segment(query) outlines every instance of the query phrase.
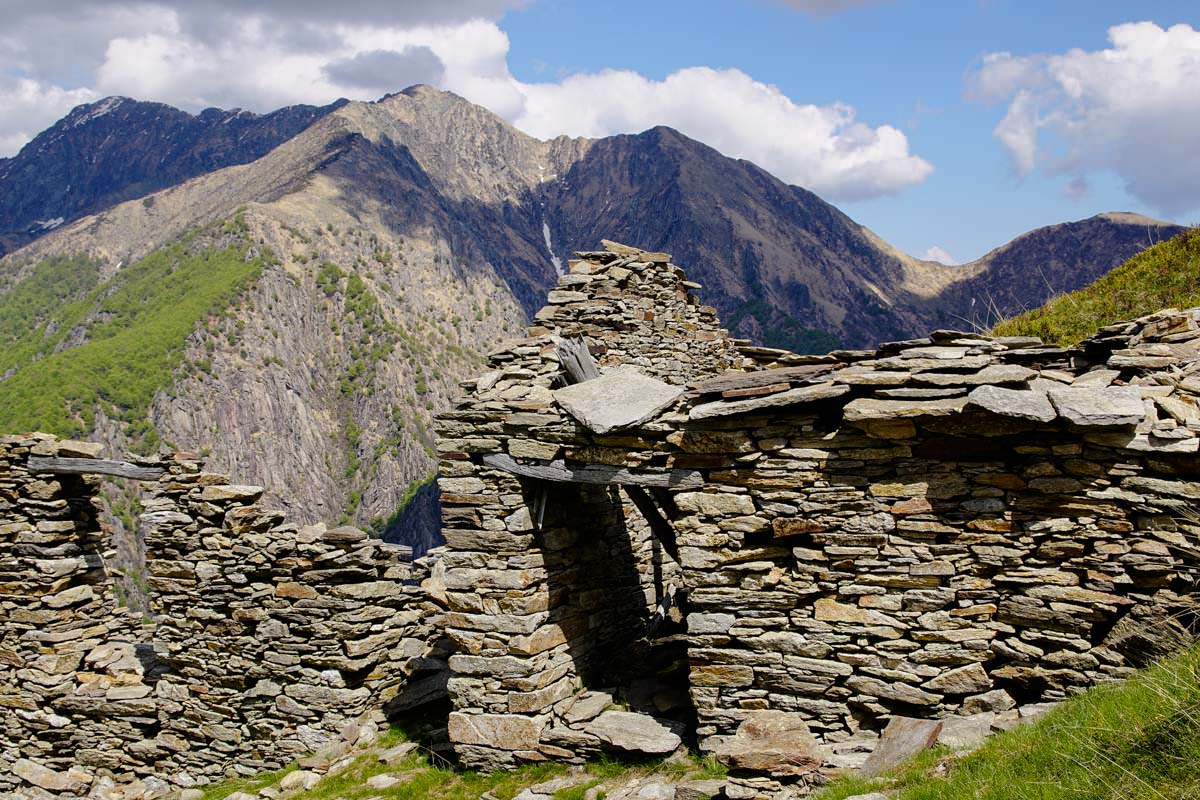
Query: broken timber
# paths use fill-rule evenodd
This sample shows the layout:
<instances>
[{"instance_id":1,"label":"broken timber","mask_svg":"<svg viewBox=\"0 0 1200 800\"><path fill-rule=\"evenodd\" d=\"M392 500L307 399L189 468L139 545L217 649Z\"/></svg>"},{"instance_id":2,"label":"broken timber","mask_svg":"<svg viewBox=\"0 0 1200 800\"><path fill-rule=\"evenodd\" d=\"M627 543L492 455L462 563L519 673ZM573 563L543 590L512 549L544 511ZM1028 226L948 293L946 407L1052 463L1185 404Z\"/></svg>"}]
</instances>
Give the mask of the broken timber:
<instances>
[{"instance_id":1,"label":"broken timber","mask_svg":"<svg viewBox=\"0 0 1200 800\"><path fill-rule=\"evenodd\" d=\"M592 356L585 341L581 337L574 339L564 339L559 342L557 347L560 363L567 374L570 383L575 384L582 383L600 376L599 368Z\"/></svg>"},{"instance_id":2,"label":"broken timber","mask_svg":"<svg viewBox=\"0 0 1200 800\"><path fill-rule=\"evenodd\" d=\"M30 456L28 460L28 467L31 472L40 473L75 474L84 475L95 474L147 481L156 481L165 473L161 467L139 466L131 463L102 459Z\"/></svg>"},{"instance_id":3,"label":"broken timber","mask_svg":"<svg viewBox=\"0 0 1200 800\"><path fill-rule=\"evenodd\" d=\"M562 459L535 464L523 464L504 454L487 454L482 458L485 464L520 476L558 482L602 484L615 484L632 486L676 488L701 488L705 481L699 471L678 469L660 472L635 472L629 469L605 465L589 464L578 466L568 466Z\"/></svg>"}]
</instances>

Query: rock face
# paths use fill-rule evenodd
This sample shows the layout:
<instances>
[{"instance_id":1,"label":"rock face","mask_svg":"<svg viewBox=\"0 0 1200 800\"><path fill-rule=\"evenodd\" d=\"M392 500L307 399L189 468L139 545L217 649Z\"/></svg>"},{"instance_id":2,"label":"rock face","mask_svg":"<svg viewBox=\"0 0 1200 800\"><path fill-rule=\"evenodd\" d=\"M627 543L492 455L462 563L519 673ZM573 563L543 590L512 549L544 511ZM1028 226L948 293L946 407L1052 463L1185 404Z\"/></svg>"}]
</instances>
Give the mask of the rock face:
<instances>
[{"instance_id":1,"label":"rock face","mask_svg":"<svg viewBox=\"0 0 1200 800\"><path fill-rule=\"evenodd\" d=\"M606 684L594 672L598 653L630 651L665 609L680 601L687 628L661 640L687 639L687 682L701 747L723 756L735 771L730 797L773 791L817 768L824 753L871 728L912 726L922 747L937 739L938 717L985 714L993 719L948 736L961 744L1032 702L1055 702L1091 685L1127 675L1146 660L1195 640L1196 600L1187 576L1196 565L1194 506L1199 502L1200 384L1200 309L1171 310L1105 329L1078 348L1062 349L1029 338L992 338L951 330L862 350L807 356L732 341L691 294L680 270L660 256L613 244L604 252L579 252L563 282L574 294L541 310L527 337L493 353L490 369L439 422L448 591L447 633L477 658L451 664L450 692L457 714L522 716L543 726L536 748L457 742L465 764L512 764L546 758L579 759L599 749L578 716ZM548 390L559 380L555 337L584 338L603 370L626 365L688 390L663 412L622 430L598 434L579 422ZM580 476L602 465L622 486L596 487L517 476L549 452ZM606 573L611 553L643 554ZM622 613L601 617L597 597ZM826 744L809 757L808 735ZM684 470L689 484L670 484Z\"/></svg>"},{"instance_id":2,"label":"rock face","mask_svg":"<svg viewBox=\"0 0 1200 800\"><path fill-rule=\"evenodd\" d=\"M149 556L152 625L117 605L106 566L106 537L95 519L99 479L30 471L30 457L95 458L94 447L39 434L0 439L0 664L0 794L31 785L57 796L76 797L137 778L164 791L223 776L227 770L259 771L279 767L336 739L356 719L379 714L409 682L418 686L445 661L431 648L433 606L416 583L429 574L404 548L386 545L353 528L298 527L256 504L262 488L233 485L186 453L139 464L162 472L158 481L147 482L140 521Z\"/></svg>"}]
</instances>

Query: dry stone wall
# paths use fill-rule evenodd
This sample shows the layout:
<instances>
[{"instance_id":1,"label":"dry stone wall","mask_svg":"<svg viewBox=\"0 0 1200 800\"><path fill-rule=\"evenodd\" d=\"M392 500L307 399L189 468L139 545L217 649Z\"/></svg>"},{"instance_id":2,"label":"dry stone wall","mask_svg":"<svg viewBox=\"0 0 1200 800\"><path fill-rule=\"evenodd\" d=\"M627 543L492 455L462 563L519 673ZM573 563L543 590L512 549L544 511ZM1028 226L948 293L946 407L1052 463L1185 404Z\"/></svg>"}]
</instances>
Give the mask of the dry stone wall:
<instances>
[{"instance_id":1,"label":"dry stone wall","mask_svg":"<svg viewBox=\"0 0 1200 800\"><path fill-rule=\"evenodd\" d=\"M528 340L493 354L492 370L467 387L471 394L442 419L441 438L450 633L467 654L451 659L452 736L465 762L489 765L584 755L624 743L603 720L613 713L571 654L597 633L571 625L569 570L589 571L595 555L571 561L580 540L617 542L624 526L607 520L599 533L571 499L578 485L544 480L608 478L612 511L624 514L628 530L649 527L628 483L658 483L653 501L671 525L650 532L680 584L686 632L663 631L687 646L689 691L699 744L749 775L735 791L746 797L779 789L778 780L809 780L821 757L804 765L744 757L755 731L811 731L833 759L839 747L871 739L894 716L980 715L1001 722L1017 706L1060 699L1193 642L1200 618L1194 583L1200 563L1200 310L1169 311L1107 328L1080 348L1062 349L1028 338L991 338L953 330L869 350L802 357L730 340L707 313L700 331L655 324L702 309L669 259L616 246L572 261L569 292L553 292ZM610 405L631 364L643 375L687 384L666 407L615 427L582 396L590 385ZM600 357L602 377L562 389L554 340L581 334ZM564 513L537 524L529 515L547 494Z\"/></svg>"},{"instance_id":2,"label":"dry stone wall","mask_svg":"<svg viewBox=\"0 0 1200 800\"><path fill-rule=\"evenodd\" d=\"M418 584L428 570L407 560L407 550L380 542L355 529L289 525L280 513L258 507L261 487L231 485L225 476L204 472L199 461L186 453L138 464L163 470L161 479L147 483L140 524L147 548L153 618L144 622L123 612L111 593L95 506L98 479L30 473L29 455L96 457L95 446L36 436L0 438L0 544L3 548L0 702L5 742L0 757L0 790L34 798L50 796L147 797L225 777L278 767L336 740L354 721L437 694L443 662L430 649L434 613Z\"/></svg>"},{"instance_id":3,"label":"dry stone wall","mask_svg":"<svg viewBox=\"0 0 1200 800\"><path fill-rule=\"evenodd\" d=\"M679 578L679 565L652 533L649 522L615 486L534 484L482 463L486 454L546 462L566 458L601 464L623 462L628 448L642 440L618 436L581 442L555 403L552 391L562 383L558 343L583 335L600 364L635 364L647 374L676 385L734 364L741 358L717 324L714 308L699 305L679 269L669 264L667 256L614 245L612 252L576 262L528 332L530 337L491 353L491 370L469 385L476 393L439 419L444 550L439 559L445 570L445 630L460 650L452 659L450 735L466 765L488 769L543 758L574 758L600 751L603 738L577 729L564 713L583 688L603 688L633 662L655 675L652 663L670 675L670 654L644 652L643 636ZM672 704L670 689L646 675L626 702ZM612 699L595 701L597 712L579 722L590 722ZM687 683L678 677L674 695Z\"/></svg>"}]
</instances>

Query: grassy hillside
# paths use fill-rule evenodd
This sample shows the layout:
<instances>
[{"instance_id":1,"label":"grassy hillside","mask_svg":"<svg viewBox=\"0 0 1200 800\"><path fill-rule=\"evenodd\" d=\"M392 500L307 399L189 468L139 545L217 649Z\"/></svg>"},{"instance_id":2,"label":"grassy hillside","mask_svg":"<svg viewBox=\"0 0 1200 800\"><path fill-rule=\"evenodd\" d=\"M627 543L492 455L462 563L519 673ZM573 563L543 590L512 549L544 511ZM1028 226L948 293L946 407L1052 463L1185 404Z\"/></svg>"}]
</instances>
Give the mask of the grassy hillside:
<instances>
[{"instance_id":1,"label":"grassy hillside","mask_svg":"<svg viewBox=\"0 0 1200 800\"><path fill-rule=\"evenodd\" d=\"M1122 320L1135 318L1168 307L1183 308L1200 305L1200 230L1191 229L1143 251L1089 286L1050 301L1041 307L1000 323L992 332L997 335L1031 335L1062 344L1074 344L1086 338L1101 326Z\"/></svg>"},{"instance_id":2,"label":"grassy hillside","mask_svg":"<svg viewBox=\"0 0 1200 800\"><path fill-rule=\"evenodd\" d=\"M118 271L112 278L101 283L99 266L83 258L52 258L35 265L29 275L0 296L0 432L43 430L66 436L80 436L91 429L97 408L127 424L133 442L152 447L156 436L146 420L148 404L158 390L170 384L187 339L197 326L229 306L242 290L256 279L266 259L250 249L243 225L236 218L216 228L192 234ZM187 368L204 370L205 364L199 362Z\"/></svg>"},{"instance_id":3,"label":"grassy hillside","mask_svg":"<svg viewBox=\"0 0 1200 800\"><path fill-rule=\"evenodd\" d=\"M1098 687L1063 704L1038 724L1021 727L993 737L978 752L956 761L943 751L931 751L891 777L875 781L848 778L819 793L818 800L837 800L886 787L897 790L890 800L1120 800L1135 797L1147 800L1195 800L1200 794L1200 647L1161 663L1131 681Z\"/></svg>"}]
</instances>

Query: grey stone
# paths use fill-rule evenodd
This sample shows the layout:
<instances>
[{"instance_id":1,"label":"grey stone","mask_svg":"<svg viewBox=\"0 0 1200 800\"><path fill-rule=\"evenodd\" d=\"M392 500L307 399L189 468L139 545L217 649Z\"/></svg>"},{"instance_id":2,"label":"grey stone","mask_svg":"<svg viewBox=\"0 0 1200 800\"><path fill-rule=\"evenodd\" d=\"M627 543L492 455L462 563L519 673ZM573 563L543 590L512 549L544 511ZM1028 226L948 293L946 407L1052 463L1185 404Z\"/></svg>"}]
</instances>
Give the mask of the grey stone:
<instances>
[{"instance_id":1,"label":"grey stone","mask_svg":"<svg viewBox=\"0 0 1200 800\"><path fill-rule=\"evenodd\" d=\"M882 400L871 398L862 398L849 402L844 409L844 418L848 422L943 416L953 415L961 412L967 403L966 397L931 400Z\"/></svg>"},{"instance_id":2,"label":"grey stone","mask_svg":"<svg viewBox=\"0 0 1200 800\"><path fill-rule=\"evenodd\" d=\"M954 695L974 694L991 688L992 682L984 668L979 663L973 663L944 673L927 682L926 686L934 691Z\"/></svg>"},{"instance_id":3,"label":"grey stone","mask_svg":"<svg viewBox=\"0 0 1200 800\"><path fill-rule=\"evenodd\" d=\"M663 755L671 753L679 747L682 741L681 737L663 722L651 716L632 712L610 710L602 713L595 719L583 726L583 732L595 736L603 742L621 751L651 755Z\"/></svg>"},{"instance_id":4,"label":"grey stone","mask_svg":"<svg viewBox=\"0 0 1200 800\"><path fill-rule=\"evenodd\" d=\"M916 373L912 378L915 383L927 384L937 386L974 386L1019 383L1026 383L1039 375L1036 371L1023 366L1008 364L991 364L976 372L964 374L929 372Z\"/></svg>"},{"instance_id":5,"label":"grey stone","mask_svg":"<svg viewBox=\"0 0 1200 800\"><path fill-rule=\"evenodd\" d=\"M1040 422L1049 422L1054 420L1057 414L1047 395L1037 391L1008 389L989 385L976 387L968 396L968 405L980 408L998 415Z\"/></svg>"},{"instance_id":6,"label":"grey stone","mask_svg":"<svg viewBox=\"0 0 1200 800\"><path fill-rule=\"evenodd\" d=\"M713 800L722 794L726 781L718 779L694 780L684 781L676 785L673 796L674 800Z\"/></svg>"},{"instance_id":7,"label":"grey stone","mask_svg":"<svg viewBox=\"0 0 1200 800\"><path fill-rule=\"evenodd\" d=\"M606 709L613 704L613 698L611 694L606 692L586 692L578 697L568 708L563 715L563 719L570 724L582 723L595 719Z\"/></svg>"},{"instance_id":8,"label":"grey stone","mask_svg":"<svg viewBox=\"0 0 1200 800\"><path fill-rule=\"evenodd\" d=\"M503 750L524 749L531 750L536 749L543 724L534 718L520 715L470 714L455 712L449 715L448 728L451 741L469 745L478 745Z\"/></svg>"},{"instance_id":9,"label":"grey stone","mask_svg":"<svg viewBox=\"0 0 1200 800\"><path fill-rule=\"evenodd\" d=\"M552 391L554 400L575 419L593 432L601 434L635 425L650 419L676 402L685 390L681 387L671 385L645 375L636 368L625 366L608 371L597 378Z\"/></svg>"},{"instance_id":10,"label":"grey stone","mask_svg":"<svg viewBox=\"0 0 1200 800\"><path fill-rule=\"evenodd\" d=\"M744 414L764 410L816 402L841 396L851 391L849 386L827 382L807 386L803 386L763 397L725 402L719 401L703 404L692 408L688 415L691 420L698 420Z\"/></svg>"},{"instance_id":11,"label":"grey stone","mask_svg":"<svg viewBox=\"0 0 1200 800\"><path fill-rule=\"evenodd\" d=\"M780 776L799 776L815 771L821 764L817 742L810 732L807 723L800 713L780 711L755 711L748 714L733 735L711 737L706 743L720 762L732 769L762 772Z\"/></svg>"},{"instance_id":12,"label":"grey stone","mask_svg":"<svg viewBox=\"0 0 1200 800\"><path fill-rule=\"evenodd\" d=\"M1145 417L1145 408L1140 390L1129 387L1109 387L1105 388L1068 388L1054 389L1049 392L1049 397L1060 417L1075 425L1083 427L1118 427L1139 424Z\"/></svg>"},{"instance_id":13,"label":"grey stone","mask_svg":"<svg viewBox=\"0 0 1200 800\"><path fill-rule=\"evenodd\" d=\"M942 720L943 726L937 741L938 744L958 751L968 751L976 749L984 743L992 731L992 725L996 716L995 712L988 711L966 716L951 716Z\"/></svg>"},{"instance_id":14,"label":"grey stone","mask_svg":"<svg viewBox=\"0 0 1200 800\"><path fill-rule=\"evenodd\" d=\"M865 762L860 770L862 774L869 776L877 775L895 768L937 743L943 724L940 720L917 719L897 716L893 717L881 735L878 745Z\"/></svg>"}]
</instances>

